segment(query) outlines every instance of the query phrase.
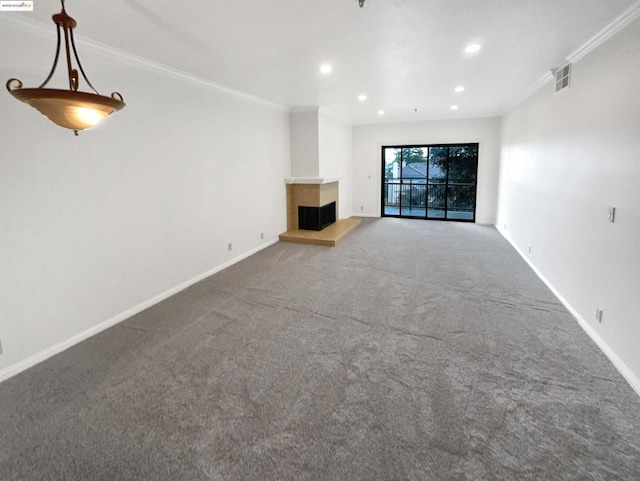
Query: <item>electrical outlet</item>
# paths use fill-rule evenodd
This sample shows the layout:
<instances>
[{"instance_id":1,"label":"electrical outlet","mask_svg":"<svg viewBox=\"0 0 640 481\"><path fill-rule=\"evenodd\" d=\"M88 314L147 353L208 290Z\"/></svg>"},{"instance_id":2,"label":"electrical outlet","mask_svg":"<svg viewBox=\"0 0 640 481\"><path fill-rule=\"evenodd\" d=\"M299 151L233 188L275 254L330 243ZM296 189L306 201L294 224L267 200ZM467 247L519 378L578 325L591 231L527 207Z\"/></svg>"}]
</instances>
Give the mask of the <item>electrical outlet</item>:
<instances>
[{"instance_id":1,"label":"electrical outlet","mask_svg":"<svg viewBox=\"0 0 640 481\"><path fill-rule=\"evenodd\" d=\"M360 206L360 210L363 211L363 206Z\"/></svg>"},{"instance_id":2,"label":"electrical outlet","mask_svg":"<svg viewBox=\"0 0 640 481\"><path fill-rule=\"evenodd\" d=\"M505 232L507 229L507 225L505 222L504 227Z\"/></svg>"},{"instance_id":3,"label":"electrical outlet","mask_svg":"<svg viewBox=\"0 0 640 481\"><path fill-rule=\"evenodd\" d=\"M602 322L602 315L603 311L599 308L597 306L595 316L596 320L600 323Z\"/></svg>"},{"instance_id":4,"label":"electrical outlet","mask_svg":"<svg viewBox=\"0 0 640 481\"><path fill-rule=\"evenodd\" d=\"M615 214L616 208L613 206L609 206L608 209L608 218L609 222L614 223L615 218Z\"/></svg>"},{"instance_id":5,"label":"electrical outlet","mask_svg":"<svg viewBox=\"0 0 640 481\"><path fill-rule=\"evenodd\" d=\"M228 251L231 251L232 249L232 243L228 243Z\"/></svg>"},{"instance_id":6,"label":"electrical outlet","mask_svg":"<svg viewBox=\"0 0 640 481\"><path fill-rule=\"evenodd\" d=\"M260 238L263 239L264 239L264 233L260 233Z\"/></svg>"},{"instance_id":7,"label":"electrical outlet","mask_svg":"<svg viewBox=\"0 0 640 481\"><path fill-rule=\"evenodd\" d=\"M531 254L532 250L532 249L531 245L528 245L528 253Z\"/></svg>"},{"instance_id":8,"label":"electrical outlet","mask_svg":"<svg viewBox=\"0 0 640 481\"><path fill-rule=\"evenodd\" d=\"M3 353L2 341L0 339L0 355L4 354Z\"/></svg>"}]
</instances>

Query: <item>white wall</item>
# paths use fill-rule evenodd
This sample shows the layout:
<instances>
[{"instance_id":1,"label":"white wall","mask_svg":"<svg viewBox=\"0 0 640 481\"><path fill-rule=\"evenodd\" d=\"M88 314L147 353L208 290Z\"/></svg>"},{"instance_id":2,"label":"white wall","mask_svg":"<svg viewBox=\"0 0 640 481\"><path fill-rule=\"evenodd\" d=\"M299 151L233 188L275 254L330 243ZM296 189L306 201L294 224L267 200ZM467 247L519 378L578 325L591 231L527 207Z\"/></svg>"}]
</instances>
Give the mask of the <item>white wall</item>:
<instances>
[{"instance_id":1,"label":"white wall","mask_svg":"<svg viewBox=\"0 0 640 481\"><path fill-rule=\"evenodd\" d=\"M284 177L290 177L289 114L285 109L236 96L85 47L78 50L89 77L98 89L118 89L123 95L128 106L105 121L104 125L76 136L70 131L58 127L5 92L0 97L0 335L5 351L0 357L0 379L52 347L84 333L161 294L265 245L286 229ZM6 47L0 67L0 78L21 77L27 87L38 85L48 73L52 42L7 22L0 28L0 44ZM30 51L46 52L46 61L37 64L20 47ZM233 242L233 251L227 251L228 242Z\"/></svg>"},{"instance_id":2,"label":"white wall","mask_svg":"<svg viewBox=\"0 0 640 481\"><path fill-rule=\"evenodd\" d=\"M381 173L382 169L381 146L388 145L434 144L441 143L466 143L479 142L478 176L476 222L490 224L495 224L499 158L499 118L480 118L476 119L450 120L353 126L353 212L357 215L379 216L381 208Z\"/></svg>"},{"instance_id":3,"label":"white wall","mask_svg":"<svg viewBox=\"0 0 640 481\"><path fill-rule=\"evenodd\" d=\"M531 244L530 261L576 312L579 317L616 355L635 376L635 386L640 394L640 238L640 96L637 91L640 74L640 21L636 21L574 65L571 89L555 95L550 83L505 116L501 127L502 141L498 227L525 254ZM608 205L617 207L615 223L608 223ZM603 309L602 324L595 320L596 306Z\"/></svg>"},{"instance_id":4,"label":"white wall","mask_svg":"<svg viewBox=\"0 0 640 481\"><path fill-rule=\"evenodd\" d=\"M324 112L320 109L318 117L319 145L319 176L323 178L339 177L339 218L349 218L353 213L352 208L352 125Z\"/></svg>"},{"instance_id":5,"label":"white wall","mask_svg":"<svg viewBox=\"0 0 640 481\"><path fill-rule=\"evenodd\" d=\"M314 107L312 110L296 111L290 113L291 165L291 175L294 177L303 177L316 178L320 176L319 139L319 120L318 107Z\"/></svg>"}]
</instances>

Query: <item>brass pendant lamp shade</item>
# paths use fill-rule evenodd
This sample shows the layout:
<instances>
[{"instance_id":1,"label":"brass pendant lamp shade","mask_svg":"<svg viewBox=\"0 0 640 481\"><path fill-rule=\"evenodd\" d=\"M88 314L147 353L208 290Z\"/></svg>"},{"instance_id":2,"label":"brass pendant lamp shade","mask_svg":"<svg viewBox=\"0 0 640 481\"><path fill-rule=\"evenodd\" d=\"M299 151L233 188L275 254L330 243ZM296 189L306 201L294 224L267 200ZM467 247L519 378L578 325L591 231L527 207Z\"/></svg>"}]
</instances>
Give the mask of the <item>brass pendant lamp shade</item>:
<instances>
[{"instance_id":1,"label":"brass pendant lamp shade","mask_svg":"<svg viewBox=\"0 0 640 481\"><path fill-rule=\"evenodd\" d=\"M90 83L82 67L76 50L73 33L77 22L65 12L64 0L61 0L62 6L62 11L52 17L54 22L57 26L57 48L53 66L46 80L37 88L24 88L20 80L13 78L8 80L6 84L7 90L17 99L30 105L58 125L64 128L74 130L77 136L78 131L93 127L110 114L125 107L122 96L116 92L112 93L110 97L100 95ZM44 88L55 72L59 58L61 42L61 30L64 34L64 43L66 56L69 85L69 90ZM71 51L84 80L94 93L78 91L79 83L78 70L72 67L71 58Z\"/></svg>"}]
</instances>

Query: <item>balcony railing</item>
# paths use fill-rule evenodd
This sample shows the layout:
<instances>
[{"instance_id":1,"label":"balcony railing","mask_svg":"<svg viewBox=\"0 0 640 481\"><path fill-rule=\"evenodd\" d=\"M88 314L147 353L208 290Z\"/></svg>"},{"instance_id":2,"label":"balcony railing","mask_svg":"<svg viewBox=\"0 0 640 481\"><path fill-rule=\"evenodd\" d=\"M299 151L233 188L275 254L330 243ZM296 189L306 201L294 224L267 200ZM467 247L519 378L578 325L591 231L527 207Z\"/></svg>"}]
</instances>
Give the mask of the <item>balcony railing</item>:
<instances>
[{"instance_id":1,"label":"balcony railing","mask_svg":"<svg viewBox=\"0 0 640 481\"><path fill-rule=\"evenodd\" d=\"M384 206L399 207L410 209L416 209L453 210L463 212L473 212L475 201L475 183L451 181L447 184L440 182L429 182L419 179L385 179L384 194Z\"/></svg>"}]
</instances>

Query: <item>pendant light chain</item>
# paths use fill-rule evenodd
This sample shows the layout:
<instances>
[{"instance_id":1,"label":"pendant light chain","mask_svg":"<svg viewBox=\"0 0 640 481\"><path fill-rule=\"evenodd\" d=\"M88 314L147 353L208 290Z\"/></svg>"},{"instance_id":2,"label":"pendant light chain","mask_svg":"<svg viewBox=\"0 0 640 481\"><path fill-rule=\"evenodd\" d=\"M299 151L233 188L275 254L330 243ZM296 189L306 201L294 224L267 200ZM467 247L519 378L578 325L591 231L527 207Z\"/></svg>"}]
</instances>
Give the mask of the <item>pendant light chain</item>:
<instances>
[{"instance_id":1,"label":"pendant light chain","mask_svg":"<svg viewBox=\"0 0 640 481\"><path fill-rule=\"evenodd\" d=\"M42 88L47 85L53 76L56 69L59 58L60 48L61 42L60 29L59 25L56 30L57 32L57 45L56 52L52 68L48 76L42 84L37 88Z\"/></svg>"}]
</instances>

